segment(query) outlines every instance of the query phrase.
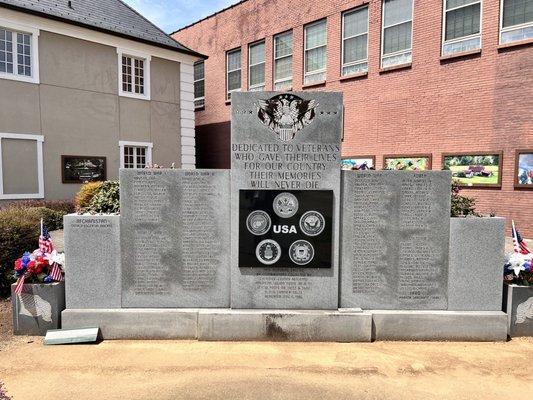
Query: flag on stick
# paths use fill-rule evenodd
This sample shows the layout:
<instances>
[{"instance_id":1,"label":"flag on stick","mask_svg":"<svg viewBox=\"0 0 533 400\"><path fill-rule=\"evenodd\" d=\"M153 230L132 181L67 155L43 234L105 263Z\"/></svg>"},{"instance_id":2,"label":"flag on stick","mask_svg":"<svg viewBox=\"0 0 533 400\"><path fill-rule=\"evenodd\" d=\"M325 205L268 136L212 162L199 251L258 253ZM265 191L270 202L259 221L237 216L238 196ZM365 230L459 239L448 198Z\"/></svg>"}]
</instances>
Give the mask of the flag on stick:
<instances>
[{"instance_id":1,"label":"flag on stick","mask_svg":"<svg viewBox=\"0 0 533 400\"><path fill-rule=\"evenodd\" d=\"M512 234L514 249L514 251L521 254L526 254L524 255L531 253L531 252L525 243L523 239L519 233L516 229L515 224L513 219L512 224Z\"/></svg>"},{"instance_id":2,"label":"flag on stick","mask_svg":"<svg viewBox=\"0 0 533 400\"><path fill-rule=\"evenodd\" d=\"M15 296L16 295L20 295L22 292L26 274L24 274L18 278L14 291Z\"/></svg>"},{"instance_id":3,"label":"flag on stick","mask_svg":"<svg viewBox=\"0 0 533 400\"><path fill-rule=\"evenodd\" d=\"M43 253L51 253L53 250L53 244L50 237L48 230L45 226L42 225L42 219L41 222L41 234L39 237L39 250Z\"/></svg>"},{"instance_id":4,"label":"flag on stick","mask_svg":"<svg viewBox=\"0 0 533 400\"><path fill-rule=\"evenodd\" d=\"M54 281L59 282L63 281L64 279L61 268L59 266L57 263L53 263L49 275Z\"/></svg>"}]
</instances>

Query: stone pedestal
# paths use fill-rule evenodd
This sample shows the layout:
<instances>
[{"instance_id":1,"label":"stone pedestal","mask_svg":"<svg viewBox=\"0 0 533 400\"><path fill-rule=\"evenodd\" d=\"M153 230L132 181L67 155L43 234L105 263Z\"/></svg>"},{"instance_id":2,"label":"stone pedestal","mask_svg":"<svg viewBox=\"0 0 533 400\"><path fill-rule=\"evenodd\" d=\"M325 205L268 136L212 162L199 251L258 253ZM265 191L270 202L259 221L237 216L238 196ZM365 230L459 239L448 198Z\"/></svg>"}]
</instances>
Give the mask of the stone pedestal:
<instances>
[{"instance_id":1,"label":"stone pedestal","mask_svg":"<svg viewBox=\"0 0 533 400\"><path fill-rule=\"evenodd\" d=\"M73 309L116 308L121 308L121 273L120 250L120 215L66 215L64 219L65 251L65 276L66 306Z\"/></svg>"},{"instance_id":2,"label":"stone pedestal","mask_svg":"<svg viewBox=\"0 0 533 400\"><path fill-rule=\"evenodd\" d=\"M505 218L451 218L450 225L450 256L448 278L448 310L461 311L501 311L503 285L502 272L505 261L504 251L505 247Z\"/></svg>"},{"instance_id":3,"label":"stone pedestal","mask_svg":"<svg viewBox=\"0 0 533 400\"><path fill-rule=\"evenodd\" d=\"M11 292L13 323L13 330L15 335L25 335L44 336L47 330L54 329L58 329L61 325L61 313L65 307L65 286L63 281L50 284L27 284L23 285L23 292L19 295L14 294L15 284L11 285Z\"/></svg>"},{"instance_id":4,"label":"stone pedestal","mask_svg":"<svg viewBox=\"0 0 533 400\"><path fill-rule=\"evenodd\" d=\"M527 336L533 336L533 286L523 286L513 285L504 283L503 310L507 313L508 319L508 327L510 337Z\"/></svg>"}]
</instances>

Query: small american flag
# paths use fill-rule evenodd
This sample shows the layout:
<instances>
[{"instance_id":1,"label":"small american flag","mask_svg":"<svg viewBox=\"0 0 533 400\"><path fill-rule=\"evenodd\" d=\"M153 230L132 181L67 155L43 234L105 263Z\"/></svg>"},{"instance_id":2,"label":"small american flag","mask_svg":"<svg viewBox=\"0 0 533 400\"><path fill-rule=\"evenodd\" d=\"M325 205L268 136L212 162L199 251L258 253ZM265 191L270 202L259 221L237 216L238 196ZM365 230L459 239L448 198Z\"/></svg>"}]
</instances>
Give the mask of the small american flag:
<instances>
[{"instance_id":1,"label":"small american flag","mask_svg":"<svg viewBox=\"0 0 533 400\"><path fill-rule=\"evenodd\" d=\"M25 279L26 275L24 274L18 278L14 291L15 296L16 295L20 295L22 292Z\"/></svg>"},{"instance_id":2,"label":"small american flag","mask_svg":"<svg viewBox=\"0 0 533 400\"><path fill-rule=\"evenodd\" d=\"M523 239L519 233L516 229L515 224L513 219L512 224L512 235L513 239L514 251L521 254L527 254L531 253L531 252L525 243Z\"/></svg>"},{"instance_id":3,"label":"small american flag","mask_svg":"<svg viewBox=\"0 0 533 400\"><path fill-rule=\"evenodd\" d=\"M63 281L64 279L61 268L59 266L57 263L53 263L49 275L54 281L59 282Z\"/></svg>"},{"instance_id":4,"label":"small american flag","mask_svg":"<svg viewBox=\"0 0 533 400\"><path fill-rule=\"evenodd\" d=\"M48 230L45 226L44 228L43 226L41 234L39 238L39 248L42 253L51 253L53 250L53 244L50 237Z\"/></svg>"}]
</instances>

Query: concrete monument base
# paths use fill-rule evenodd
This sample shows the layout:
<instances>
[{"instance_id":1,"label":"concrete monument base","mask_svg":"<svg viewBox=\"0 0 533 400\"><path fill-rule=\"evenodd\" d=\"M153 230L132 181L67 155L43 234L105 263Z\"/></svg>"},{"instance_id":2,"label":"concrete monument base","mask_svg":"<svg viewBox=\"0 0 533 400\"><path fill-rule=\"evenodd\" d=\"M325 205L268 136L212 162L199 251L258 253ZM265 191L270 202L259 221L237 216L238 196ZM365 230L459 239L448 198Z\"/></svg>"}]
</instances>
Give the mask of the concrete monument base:
<instances>
[{"instance_id":1,"label":"concrete monument base","mask_svg":"<svg viewBox=\"0 0 533 400\"><path fill-rule=\"evenodd\" d=\"M373 310L372 314L374 331L373 340L403 340L426 341L507 341L507 315L500 311L423 311Z\"/></svg>"},{"instance_id":2,"label":"concrete monument base","mask_svg":"<svg viewBox=\"0 0 533 400\"><path fill-rule=\"evenodd\" d=\"M328 311L318 310L243 310L221 309L67 309L62 314L63 329L69 329L99 326L104 339L197 339L203 341L263 341L348 342L369 342L373 340L473 341L505 341L507 337L507 316L504 312L488 311L407 311L375 310L371 311L345 310Z\"/></svg>"}]
</instances>

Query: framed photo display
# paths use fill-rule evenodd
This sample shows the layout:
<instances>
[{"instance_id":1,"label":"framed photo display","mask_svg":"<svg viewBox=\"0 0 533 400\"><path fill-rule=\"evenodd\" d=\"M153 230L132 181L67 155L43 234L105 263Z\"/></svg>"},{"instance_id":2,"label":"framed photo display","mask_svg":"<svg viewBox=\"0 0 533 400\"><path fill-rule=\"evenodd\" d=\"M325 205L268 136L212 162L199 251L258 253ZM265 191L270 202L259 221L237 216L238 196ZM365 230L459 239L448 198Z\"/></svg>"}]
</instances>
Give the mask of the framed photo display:
<instances>
[{"instance_id":1,"label":"framed photo display","mask_svg":"<svg viewBox=\"0 0 533 400\"><path fill-rule=\"evenodd\" d=\"M432 158L431 154L415 154L413 155L385 155L383 158L383 169L388 170L416 171L422 171L431 170L432 164Z\"/></svg>"},{"instance_id":2,"label":"framed photo display","mask_svg":"<svg viewBox=\"0 0 533 400\"><path fill-rule=\"evenodd\" d=\"M106 157L98 156L81 156L61 155L62 181L64 183L85 183L95 181L105 181L107 177L106 174Z\"/></svg>"},{"instance_id":3,"label":"framed photo display","mask_svg":"<svg viewBox=\"0 0 533 400\"><path fill-rule=\"evenodd\" d=\"M524 189L533 190L533 148L528 150L517 150L515 158L514 185L515 189Z\"/></svg>"},{"instance_id":4,"label":"framed photo display","mask_svg":"<svg viewBox=\"0 0 533 400\"><path fill-rule=\"evenodd\" d=\"M342 158L342 170L375 170L375 156L349 156Z\"/></svg>"},{"instance_id":5,"label":"framed photo display","mask_svg":"<svg viewBox=\"0 0 533 400\"><path fill-rule=\"evenodd\" d=\"M486 153L444 153L442 156L442 168L445 170L451 170L453 179L461 186L466 188L471 187L501 188L501 179L503 152L488 152Z\"/></svg>"}]
</instances>

